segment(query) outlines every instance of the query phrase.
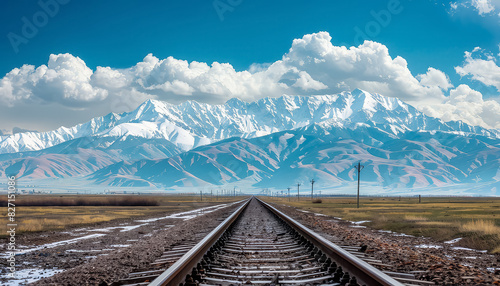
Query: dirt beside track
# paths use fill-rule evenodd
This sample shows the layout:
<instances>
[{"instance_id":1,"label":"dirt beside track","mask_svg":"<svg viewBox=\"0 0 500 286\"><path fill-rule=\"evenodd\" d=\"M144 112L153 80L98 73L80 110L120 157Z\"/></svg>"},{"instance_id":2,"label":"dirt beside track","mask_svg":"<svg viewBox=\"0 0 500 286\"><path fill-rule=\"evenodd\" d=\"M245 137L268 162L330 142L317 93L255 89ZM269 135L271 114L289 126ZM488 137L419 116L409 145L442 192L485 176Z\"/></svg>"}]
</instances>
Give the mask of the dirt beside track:
<instances>
[{"instance_id":1,"label":"dirt beside track","mask_svg":"<svg viewBox=\"0 0 500 286\"><path fill-rule=\"evenodd\" d=\"M367 253L391 266L381 269L396 272L412 272L421 280L433 281L437 285L500 285L500 254L490 254L476 250L456 248L453 243L447 243L437 242L429 238L408 236L401 234L383 232L358 226L350 222L298 210L292 207L273 204L278 209L324 236L333 242L342 245L358 246L367 245Z\"/></svg>"},{"instance_id":2,"label":"dirt beside track","mask_svg":"<svg viewBox=\"0 0 500 286\"><path fill-rule=\"evenodd\" d=\"M65 271L48 278L42 279L29 285L107 285L127 277L129 273L146 269L172 245L195 237L200 239L218 225L240 205L234 205L187 219L170 218L146 222L135 222L120 221L120 223L99 225L97 229L76 229L63 232L45 233L23 237L23 244L33 244L36 239L42 239L44 243L52 243L58 240L97 234L101 235L73 243L50 248L44 248L17 256L17 261L25 267L41 267L45 269L57 268ZM389 271L411 273L420 279L434 282L437 285L500 285L500 255L487 253L475 250L459 248L455 242L436 242L429 238L409 236L375 230L335 218L302 211L288 206L272 204L277 208L337 244L361 247L366 244L366 253L388 265L380 269ZM140 224L137 228L125 229ZM259 218L256 213L254 219Z\"/></svg>"},{"instance_id":3,"label":"dirt beside track","mask_svg":"<svg viewBox=\"0 0 500 286\"><path fill-rule=\"evenodd\" d=\"M75 243L56 247L43 249L18 256L19 261L36 261L37 266L42 266L48 269L53 267L66 270L51 277L42 279L28 285L108 285L122 278L127 277L128 273L145 268L157 258L161 256L166 249L173 244L187 240L207 234L220 223L222 219L234 211L237 205L233 205L210 213L206 213L187 220L181 219L165 219L154 221L132 230L122 232L122 228L112 228L106 232L101 230L106 228L100 224L98 231L93 230L88 233L100 233L104 236L82 240Z\"/></svg>"}]
</instances>

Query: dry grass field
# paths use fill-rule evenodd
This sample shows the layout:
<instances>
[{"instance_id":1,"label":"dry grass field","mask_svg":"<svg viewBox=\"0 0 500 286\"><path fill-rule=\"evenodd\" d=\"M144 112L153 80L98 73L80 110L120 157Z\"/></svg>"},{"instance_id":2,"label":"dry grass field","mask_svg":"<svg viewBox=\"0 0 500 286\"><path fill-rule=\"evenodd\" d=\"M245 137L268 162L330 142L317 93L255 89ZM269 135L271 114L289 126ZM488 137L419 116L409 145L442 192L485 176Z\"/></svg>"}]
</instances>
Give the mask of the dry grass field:
<instances>
[{"instance_id":1,"label":"dry grass field","mask_svg":"<svg viewBox=\"0 0 500 286\"><path fill-rule=\"evenodd\" d=\"M99 195L17 195L16 200L15 218L18 225L16 233L63 230L69 227L75 227L92 225L97 223L120 219L168 214L187 211L220 203L234 202L243 199L243 197L223 197L215 198L205 197L202 202L199 196L167 196ZM0 224L1 237L5 237L7 225L6 204L0 200L0 204L5 211L3 215L5 223Z\"/></svg>"},{"instance_id":2,"label":"dry grass field","mask_svg":"<svg viewBox=\"0 0 500 286\"><path fill-rule=\"evenodd\" d=\"M388 230L418 236L431 237L439 241L444 241L456 238L463 238L457 245L478 249L484 249L496 253L500 253L500 198L460 197L423 197L422 202L418 204L418 198L398 197L361 197L360 202L360 208L356 209L356 198L321 198L321 204L317 201L313 203L310 198L301 198L299 202L295 196L289 202L288 198L278 198L262 197L266 201L294 206L304 210L336 217L351 221L357 221L370 220L365 225L375 229Z\"/></svg>"}]
</instances>

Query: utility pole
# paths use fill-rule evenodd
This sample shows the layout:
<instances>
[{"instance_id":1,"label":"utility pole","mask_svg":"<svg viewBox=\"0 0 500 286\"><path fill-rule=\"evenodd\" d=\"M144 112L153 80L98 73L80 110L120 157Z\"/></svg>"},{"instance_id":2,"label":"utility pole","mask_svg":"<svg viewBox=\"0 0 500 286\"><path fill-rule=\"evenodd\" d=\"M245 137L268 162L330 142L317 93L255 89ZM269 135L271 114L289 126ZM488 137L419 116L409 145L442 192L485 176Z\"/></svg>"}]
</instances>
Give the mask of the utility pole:
<instances>
[{"instance_id":1,"label":"utility pole","mask_svg":"<svg viewBox=\"0 0 500 286\"><path fill-rule=\"evenodd\" d=\"M203 195L201 189L200 191L200 198L202 202L203 200Z\"/></svg>"},{"instance_id":2,"label":"utility pole","mask_svg":"<svg viewBox=\"0 0 500 286\"><path fill-rule=\"evenodd\" d=\"M315 181L313 178L311 181L311 199L312 201L314 196L313 195L313 186L315 182Z\"/></svg>"},{"instance_id":3,"label":"utility pole","mask_svg":"<svg viewBox=\"0 0 500 286\"><path fill-rule=\"evenodd\" d=\"M299 191L300 187L301 184L299 183L297 183L297 192L298 202L300 199L300 195Z\"/></svg>"},{"instance_id":4,"label":"utility pole","mask_svg":"<svg viewBox=\"0 0 500 286\"><path fill-rule=\"evenodd\" d=\"M357 169L358 173L358 180L357 197L357 208L359 208L359 201L360 185L360 174L361 170L365 167L359 163L361 162L358 162L357 166L354 167Z\"/></svg>"},{"instance_id":5,"label":"utility pole","mask_svg":"<svg viewBox=\"0 0 500 286\"><path fill-rule=\"evenodd\" d=\"M236 187L234 187L233 194L234 197L236 197Z\"/></svg>"},{"instance_id":6,"label":"utility pole","mask_svg":"<svg viewBox=\"0 0 500 286\"><path fill-rule=\"evenodd\" d=\"M292 188L288 187L287 190L288 188L288 201L290 201L290 189Z\"/></svg>"}]
</instances>

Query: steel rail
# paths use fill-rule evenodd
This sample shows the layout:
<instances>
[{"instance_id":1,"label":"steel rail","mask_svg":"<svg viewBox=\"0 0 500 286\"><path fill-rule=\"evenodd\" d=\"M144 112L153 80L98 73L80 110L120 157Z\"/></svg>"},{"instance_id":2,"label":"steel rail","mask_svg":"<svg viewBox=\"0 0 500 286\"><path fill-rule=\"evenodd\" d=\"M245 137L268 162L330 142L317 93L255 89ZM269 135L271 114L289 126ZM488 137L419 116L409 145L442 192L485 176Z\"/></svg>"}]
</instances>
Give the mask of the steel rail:
<instances>
[{"instance_id":1,"label":"steel rail","mask_svg":"<svg viewBox=\"0 0 500 286\"><path fill-rule=\"evenodd\" d=\"M186 276L192 272L192 270L203 257L214 243L218 240L227 229L227 228L233 224L242 212L248 205L251 199L250 198L241 206L212 231L202 240L170 267L148 285L155 286L178 285L184 282Z\"/></svg>"},{"instance_id":2,"label":"steel rail","mask_svg":"<svg viewBox=\"0 0 500 286\"><path fill-rule=\"evenodd\" d=\"M346 271L358 278L358 283L362 285L365 284L371 286L381 285L386 286L405 286L403 284L355 256L311 230L275 208L259 199L255 198L277 216L293 228L327 255L331 257L335 261Z\"/></svg>"}]
</instances>

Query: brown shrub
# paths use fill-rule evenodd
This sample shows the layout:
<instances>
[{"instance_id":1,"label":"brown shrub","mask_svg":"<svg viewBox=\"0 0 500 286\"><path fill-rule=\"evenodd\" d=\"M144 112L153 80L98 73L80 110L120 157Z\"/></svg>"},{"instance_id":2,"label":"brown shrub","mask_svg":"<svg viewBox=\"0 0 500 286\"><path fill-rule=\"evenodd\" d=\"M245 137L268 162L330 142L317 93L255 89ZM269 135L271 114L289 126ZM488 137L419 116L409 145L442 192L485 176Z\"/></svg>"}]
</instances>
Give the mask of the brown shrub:
<instances>
[{"instance_id":1,"label":"brown shrub","mask_svg":"<svg viewBox=\"0 0 500 286\"><path fill-rule=\"evenodd\" d=\"M158 206L159 202L151 198L126 196L116 197L80 197L76 198L60 197L31 197L18 197L14 203L17 206ZM7 206L7 198L0 198L0 206Z\"/></svg>"}]
</instances>

